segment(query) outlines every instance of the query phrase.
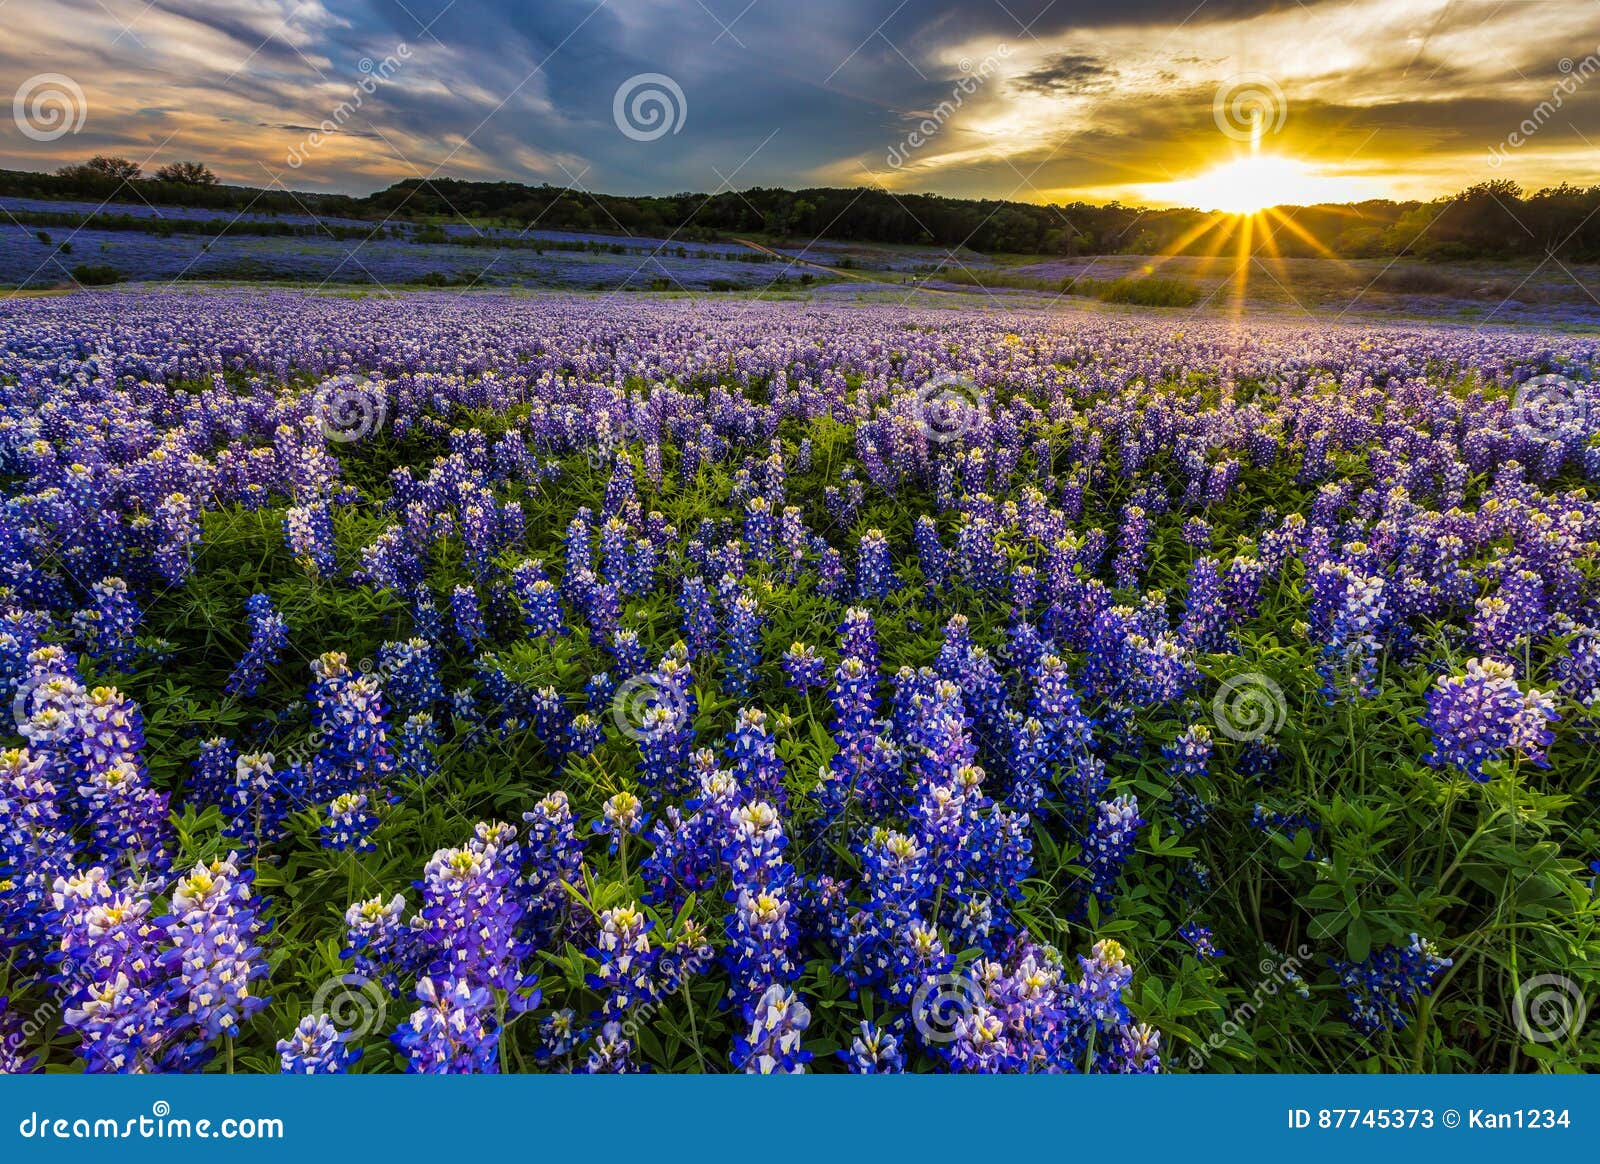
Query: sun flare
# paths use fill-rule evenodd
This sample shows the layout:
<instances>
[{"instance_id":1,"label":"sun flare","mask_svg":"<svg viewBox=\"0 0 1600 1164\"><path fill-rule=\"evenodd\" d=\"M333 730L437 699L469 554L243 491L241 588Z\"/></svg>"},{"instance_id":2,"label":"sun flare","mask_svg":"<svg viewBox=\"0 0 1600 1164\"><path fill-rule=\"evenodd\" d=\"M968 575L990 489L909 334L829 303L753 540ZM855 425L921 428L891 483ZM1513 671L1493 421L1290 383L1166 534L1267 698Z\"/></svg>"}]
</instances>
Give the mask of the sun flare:
<instances>
[{"instance_id":1,"label":"sun flare","mask_svg":"<svg viewBox=\"0 0 1600 1164\"><path fill-rule=\"evenodd\" d=\"M1349 201L1378 196L1374 186L1361 178L1327 175L1306 162L1273 154L1255 153L1222 164L1193 178L1151 185L1143 188L1144 195L1160 202L1234 214L1255 214L1271 206L1304 205L1334 201Z\"/></svg>"}]
</instances>

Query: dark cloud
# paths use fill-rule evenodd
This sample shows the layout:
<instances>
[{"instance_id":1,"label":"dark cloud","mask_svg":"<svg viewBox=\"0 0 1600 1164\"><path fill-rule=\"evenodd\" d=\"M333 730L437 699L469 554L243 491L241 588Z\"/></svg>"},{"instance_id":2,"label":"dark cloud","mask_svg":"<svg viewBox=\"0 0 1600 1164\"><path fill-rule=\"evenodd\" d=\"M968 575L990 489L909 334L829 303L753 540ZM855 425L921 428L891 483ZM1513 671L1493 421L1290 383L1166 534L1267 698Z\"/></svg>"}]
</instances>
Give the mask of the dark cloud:
<instances>
[{"instance_id":1,"label":"dark cloud","mask_svg":"<svg viewBox=\"0 0 1600 1164\"><path fill-rule=\"evenodd\" d=\"M1108 85L1110 70L1105 62L1097 58L1068 54L1063 54L1011 81L1014 87L1025 90L1047 94L1078 93L1104 88Z\"/></svg>"}]
</instances>

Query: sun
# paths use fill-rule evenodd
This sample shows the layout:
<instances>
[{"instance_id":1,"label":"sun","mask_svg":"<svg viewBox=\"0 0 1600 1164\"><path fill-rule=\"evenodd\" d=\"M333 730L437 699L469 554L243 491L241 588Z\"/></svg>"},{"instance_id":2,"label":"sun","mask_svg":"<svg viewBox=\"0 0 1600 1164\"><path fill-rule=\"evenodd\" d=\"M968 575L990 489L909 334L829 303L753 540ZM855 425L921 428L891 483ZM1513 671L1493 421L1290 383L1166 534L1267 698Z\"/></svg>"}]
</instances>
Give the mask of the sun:
<instances>
[{"instance_id":1,"label":"sun","mask_svg":"<svg viewBox=\"0 0 1600 1164\"><path fill-rule=\"evenodd\" d=\"M1309 163L1288 157L1264 153L1253 153L1229 161L1193 178L1146 186L1143 192L1147 198L1164 203L1240 215L1254 215L1272 206L1303 205L1336 201L1355 201L1376 196L1363 179L1347 176L1325 174Z\"/></svg>"}]
</instances>

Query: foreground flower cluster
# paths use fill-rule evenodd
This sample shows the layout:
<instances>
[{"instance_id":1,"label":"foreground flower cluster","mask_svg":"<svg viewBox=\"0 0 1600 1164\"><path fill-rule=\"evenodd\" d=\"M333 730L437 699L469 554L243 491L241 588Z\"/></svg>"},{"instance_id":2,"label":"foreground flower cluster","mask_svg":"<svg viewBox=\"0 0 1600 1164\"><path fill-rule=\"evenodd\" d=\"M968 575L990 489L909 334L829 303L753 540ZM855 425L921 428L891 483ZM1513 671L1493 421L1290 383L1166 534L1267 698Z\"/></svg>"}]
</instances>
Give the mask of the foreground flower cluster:
<instances>
[{"instance_id":1,"label":"foreground flower cluster","mask_svg":"<svg viewBox=\"0 0 1600 1164\"><path fill-rule=\"evenodd\" d=\"M1274 1069L1455 1063L1489 1022L1512 1032L1513 976L1463 999L1452 978L1465 956L1531 971L1593 973L1593 735L1600 712L1600 612L1595 581L1600 411L1583 393L1600 360L1594 342L1426 330L1307 329L762 304L135 293L0 307L1 677L16 733L0 760L1 1071L74 1063L90 1071L801 1071L1144 1072L1270 1061ZM1539 938L1509 935L1504 910L1538 877ZM1277 1041L1286 1031L1318 1032L1324 1059ZM1558 1045L1581 1061L1594 1039L1575 1028ZM1514 1033L1488 1052L1511 1066Z\"/></svg>"}]
</instances>

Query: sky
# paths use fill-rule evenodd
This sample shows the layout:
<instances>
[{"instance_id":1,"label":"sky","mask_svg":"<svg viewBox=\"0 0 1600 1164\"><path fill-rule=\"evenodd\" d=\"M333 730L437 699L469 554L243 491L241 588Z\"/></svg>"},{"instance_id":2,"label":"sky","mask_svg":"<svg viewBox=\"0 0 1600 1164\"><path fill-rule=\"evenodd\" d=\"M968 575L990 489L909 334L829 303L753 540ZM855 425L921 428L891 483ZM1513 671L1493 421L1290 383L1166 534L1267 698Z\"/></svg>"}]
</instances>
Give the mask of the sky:
<instances>
[{"instance_id":1,"label":"sky","mask_svg":"<svg viewBox=\"0 0 1600 1164\"><path fill-rule=\"evenodd\" d=\"M106 152L155 166L199 158L230 183L361 194L409 177L502 179L627 194L830 184L1038 202L1222 203L1218 185L1272 183L1301 201L1436 198L1490 177L1536 187L1600 182L1600 2L1591 0L738 0L0 0L0 95L12 94L12 120L0 119L0 168L44 170Z\"/></svg>"}]
</instances>

